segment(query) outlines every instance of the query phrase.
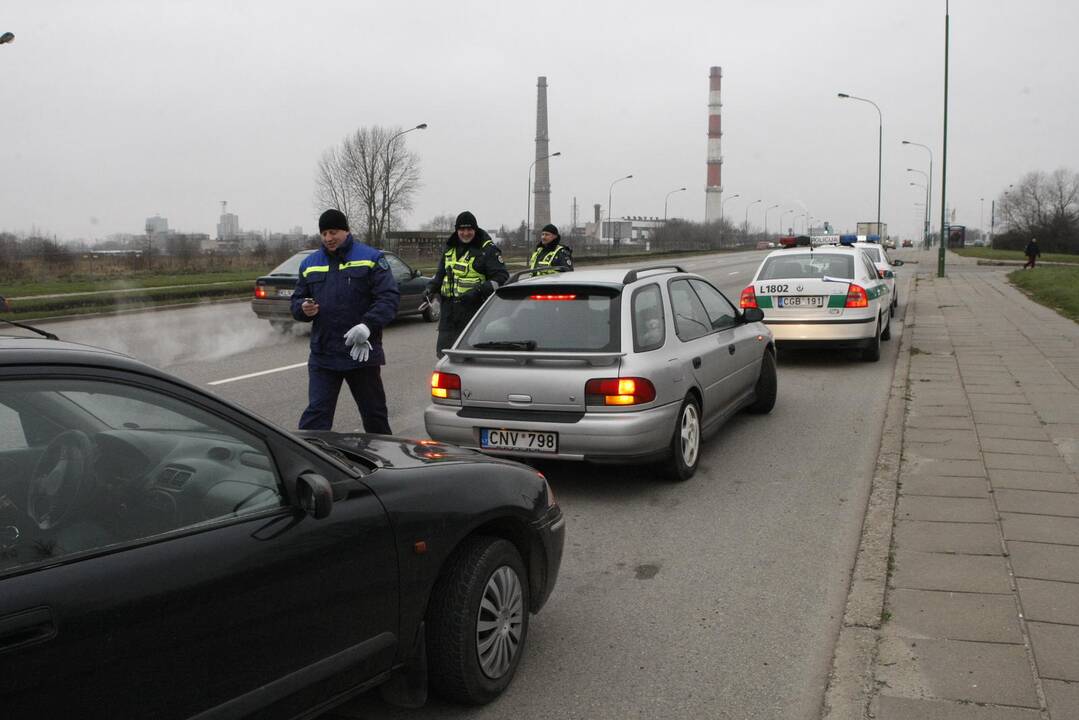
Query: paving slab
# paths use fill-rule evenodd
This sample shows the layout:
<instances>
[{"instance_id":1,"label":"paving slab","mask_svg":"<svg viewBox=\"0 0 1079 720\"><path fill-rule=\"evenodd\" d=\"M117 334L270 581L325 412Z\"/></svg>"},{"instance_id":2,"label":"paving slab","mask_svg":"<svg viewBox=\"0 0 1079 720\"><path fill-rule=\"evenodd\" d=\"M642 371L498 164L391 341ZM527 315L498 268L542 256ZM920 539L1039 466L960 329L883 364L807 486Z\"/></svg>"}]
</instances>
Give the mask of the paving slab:
<instances>
[{"instance_id":1,"label":"paving slab","mask_svg":"<svg viewBox=\"0 0 1079 720\"><path fill-rule=\"evenodd\" d=\"M915 415L930 417L950 417L967 418L972 416L971 410L965 403L961 405L941 405L931 404L914 400L908 406L908 412Z\"/></svg>"},{"instance_id":2,"label":"paving slab","mask_svg":"<svg viewBox=\"0 0 1079 720\"><path fill-rule=\"evenodd\" d=\"M1079 545L1079 518L1068 517L1009 513L1001 512L1004 539L1015 541L1023 541L1061 545Z\"/></svg>"},{"instance_id":3,"label":"paving slab","mask_svg":"<svg viewBox=\"0 0 1079 720\"><path fill-rule=\"evenodd\" d=\"M974 410L973 415L976 423L1016 426L1021 427L1042 427L1042 422L1032 411L1027 413L1008 413L981 411Z\"/></svg>"},{"instance_id":4,"label":"paving slab","mask_svg":"<svg viewBox=\"0 0 1079 720\"><path fill-rule=\"evenodd\" d=\"M1021 645L928 639L897 638L889 637L881 642L877 677L894 693L917 697L1033 708L1040 707L1026 651Z\"/></svg>"},{"instance_id":5,"label":"paving slab","mask_svg":"<svg viewBox=\"0 0 1079 720\"><path fill-rule=\"evenodd\" d=\"M1079 720L1079 683L1073 683L1051 680L1042 680L1043 687L1052 720Z\"/></svg>"},{"instance_id":6,"label":"paving slab","mask_svg":"<svg viewBox=\"0 0 1079 720\"><path fill-rule=\"evenodd\" d=\"M1003 557L916 552L896 549L894 553L895 561L891 587L896 588L1006 594L1011 592L1008 569Z\"/></svg>"},{"instance_id":7,"label":"paving slab","mask_svg":"<svg viewBox=\"0 0 1079 720\"><path fill-rule=\"evenodd\" d=\"M996 489L995 494L998 511L1002 512L1022 513L1053 516L1079 517L1079 493L1048 492L1031 490L1007 489Z\"/></svg>"},{"instance_id":8,"label":"paving slab","mask_svg":"<svg viewBox=\"0 0 1079 720\"><path fill-rule=\"evenodd\" d=\"M988 498L989 485L985 478L918 476L912 476L903 478L900 488L903 495L921 495L968 498Z\"/></svg>"},{"instance_id":9,"label":"paving slab","mask_svg":"<svg viewBox=\"0 0 1079 720\"><path fill-rule=\"evenodd\" d=\"M906 428L925 429L954 429L961 430L974 428L975 424L972 417L961 418L949 417L936 417L909 415L906 422Z\"/></svg>"},{"instance_id":10,"label":"paving slab","mask_svg":"<svg viewBox=\"0 0 1079 720\"><path fill-rule=\"evenodd\" d=\"M947 701L903 698L880 695L874 705L872 717L878 720L1039 720L1041 716L1037 710L977 705ZM1053 720L1059 720L1054 713Z\"/></svg>"},{"instance_id":11,"label":"paving slab","mask_svg":"<svg viewBox=\"0 0 1079 720\"><path fill-rule=\"evenodd\" d=\"M981 456L981 450L975 437L965 441L937 442L922 442L904 441L904 453L915 455L922 458L930 458L950 460L979 460ZM1054 456L1056 454L1054 446Z\"/></svg>"},{"instance_id":12,"label":"paving slab","mask_svg":"<svg viewBox=\"0 0 1079 720\"><path fill-rule=\"evenodd\" d=\"M1007 541L1006 546L1011 556L1012 566L1017 577L1021 577L1079 583L1079 547L1019 541Z\"/></svg>"},{"instance_id":13,"label":"paving slab","mask_svg":"<svg viewBox=\"0 0 1079 720\"><path fill-rule=\"evenodd\" d=\"M947 522L965 522L976 523L994 522L997 514L988 498L950 497L935 497L919 495L907 495L905 490L898 503L896 513L896 519Z\"/></svg>"},{"instance_id":14,"label":"paving slab","mask_svg":"<svg viewBox=\"0 0 1079 720\"><path fill-rule=\"evenodd\" d=\"M915 443L931 443L972 442L977 443L978 435L972 427L960 429L925 429L919 428L907 430L904 434L904 442ZM1045 442L1050 442L1047 435L1043 438Z\"/></svg>"},{"instance_id":15,"label":"paving slab","mask_svg":"<svg viewBox=\"0 0 1079 720\"><path fill-rule=\"evenodd\" d=\"M1079 682L1079 626L1050 624L1038 622L1028 622L1027 626L1039 674L1042 678Z\"/></svg>"},{"instance_id":16,"label":"paving slab","mask_svg":"<svg viewBox=\"0 0 1079 720\"><path fill-rule=\"evenodd\" d=\"M982 555L1003 555L1003 548L998 527L995 523L983 524L910 521L899 520L895 524L894 544L897 549L931 553Z\"/></svg>"},{"instance_id":17,"label":"paving slab","mask_svg":"<svg viewBox=\"0 0 1079 720\"><path fill-rule=\"evenodd\" d=\"M1006 488L1041 490L1052 492L1079 492L1079 482L1069 473L1048 473L999 469L989 469L989 475L990 483L995 489Z\"/></svg>"},{"instance_id":18,"label":"paving slab","mask_svg":"<svg viewBox=\"0 0 1079 720\"><path fill-rule=\"evenodd\" d=\"M1042 472L1053 472L1064 473L1068 472L1068 468L1059 454L1053 457L1049 457L1037 455L1016 455L985 452L983 456L985 467L989 469L1007 469Z\"/></svg>"},{"instance_id":19,"label":"paving slab","mask_svg":"<svg viewBox=\"0 0 1079 720\"><path fill-rule=\"evenodd\" d=\"M1056 445L1046 435L1042 441L1033 440L980 437L980 448L986 452L997 453L1040 455L1055 457L1059 457L1059 451Z\"/></svg>"},{"instance_id":20,"label":"paving slab","mask_svg":"<svg viewBox=\"0 0 1079 720\"><path fill-rule=\"evenodd\" d=\"M931 458L921 458L914 454L904 453L903 462L904 467L901 472L914 474L925 475L964 477L986 477L986 470L981 460L946 460Z\"/></svg>"},{"instance_id":21,"label":"paving slab","mask_svg":"<svg viewBox=\"0 0 1079 720\"><path fill-rule=\"evenodd\" d=\"M897 589L888 596L888 609L891 614L889 632L908 638L930 638L1018 644L1023 644L1023 636L1020 628L1018 608L1014 596Z\"/></svg>"},{"instance_id":22,"label":"paving slab","mask_svg":"<svg viewBox=\"0 0 1079 720\"><path fill-rule=\"evenodd\" d=\"M971 407L975 413L1009 413L1028 414L1033 413L1032 405L1025 399L1012 403L1001 402L1000 400L993 402L971 402Z\"/></svg>"},{"instance_id":23,"label":"paving slab","mask_svg":"<svg viewBox=\"0 0 1079 720\"><path fill-rule=\"evenodd\" d=\"M1024 578L1018 578L1017 583L1025 617L1029 620L1062 624L1079 625L1079 584L1047 581Z\"/></svg>"}]
</instances>

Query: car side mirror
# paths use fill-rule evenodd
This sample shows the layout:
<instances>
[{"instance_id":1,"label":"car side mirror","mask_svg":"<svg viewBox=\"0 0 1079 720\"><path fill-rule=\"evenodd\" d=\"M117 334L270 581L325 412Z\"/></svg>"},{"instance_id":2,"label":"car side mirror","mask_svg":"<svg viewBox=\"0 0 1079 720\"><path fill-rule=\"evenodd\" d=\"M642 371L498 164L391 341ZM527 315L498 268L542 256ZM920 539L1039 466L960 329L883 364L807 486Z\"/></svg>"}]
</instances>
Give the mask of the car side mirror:
<instances>
[{"instance_id":1,"label":"car side mirror","mask_svg":"<svg viewBox=\"0 0 1079 720\"><path fill-rule=\"evenodd\" d=\"M415 278L420 276L421 274L419 270L414 268L413 267L410 271L409 277L411 278Z\"/></svg>"},{"instance_id":2,"label":"car side mirror","mask_svg":"<svg viewBox=\"0 0 1079 720\"><path fill-rule=\"evenodd\" d=\"M760 322L764 320L764 314L762 310L758 308L745 308L742 314L743 321L747 323L756 322Z\"/></svg>"},{"instance_id":3,"label":"car side mirror","mask_svg":"<svg viewBox=\"0 0 1079 720\"><path fill-rule=\"evenodd\" d=\"M333 491L330 483L324 476L313 473L303 473L297 480L297 502L300 509L310 516L316 519L322 519L330 515L333 503Z\"/></svg>"},{"instance_id":4,"label":"car side mirror","mask_svg":"<svg viewBox=\"0 0 1079 720\"><path fill-rule=\"evenodd\" d=\"M892 260L891 263L894 266L901 266L905 264L903 260L897 260Z\"/></svg>"}]
</instances>

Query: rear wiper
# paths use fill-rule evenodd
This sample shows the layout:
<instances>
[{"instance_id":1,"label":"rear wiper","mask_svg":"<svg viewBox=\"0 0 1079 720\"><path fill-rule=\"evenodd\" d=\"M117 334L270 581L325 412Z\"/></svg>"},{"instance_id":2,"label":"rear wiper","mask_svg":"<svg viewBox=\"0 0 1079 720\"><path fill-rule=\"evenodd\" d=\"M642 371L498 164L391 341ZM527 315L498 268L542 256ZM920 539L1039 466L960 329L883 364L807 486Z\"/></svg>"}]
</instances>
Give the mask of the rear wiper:
<instances>
[{"instance_id":1,"label":"rear wiper","mask_svg":"<svg viewBox=\"0 0 1079 720\"><path fill-rule=\"evenodd\" d=\"M36 328L29 325L24 324L2 318L0 318L0 322L4 322L16 327L18 327L38 334L50 340L59 340L59 338L54 334Z\"/></svg>"},{"instance_id":2,"label":"rear wiper","mask_svg":"<svg viewBox=\"0 0 1079 720\"><path fill-rule=\"evenodd\" d=\"M472 344L474 348L481 349L516 350L525 350L530 351L535 349L537 345L536 341L532 340L520 340L516 341L490 341Z\"/></svg>"}]
</instances>

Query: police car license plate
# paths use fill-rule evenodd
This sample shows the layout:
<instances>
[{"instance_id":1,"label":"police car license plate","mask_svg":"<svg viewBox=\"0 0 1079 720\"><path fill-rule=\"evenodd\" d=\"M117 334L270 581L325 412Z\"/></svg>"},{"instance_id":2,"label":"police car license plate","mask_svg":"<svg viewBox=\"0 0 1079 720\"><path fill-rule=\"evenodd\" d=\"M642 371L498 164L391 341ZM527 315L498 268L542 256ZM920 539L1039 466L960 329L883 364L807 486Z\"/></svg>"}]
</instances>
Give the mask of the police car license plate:
<instances>
[{"instance_id":1,"label":"police car license plate","mask_svg":"<svg viewBox=\"0 0 1079 720\"><path fill-rule=\"evenodd\" d=\"M293 293L293 289L278 289L277 293L279 297L290 297Z\"/></svg>"},{"instance_id":2,"label":"police car license plate","mask_svg":"<svg viewBox=\"0 0 1079 720\"><path fill-rule=\"evenodd\" d=\"M782 308L789 307L801 307L818 308L824 306L824 300L823 296L780 296L778 299L778 307Z\"/></svg>"},{"instance_id":3,"label":"police car license plate","mask_svg":"<svg viewBox=\"0 0 1079 720\"><path fill-rule=\"evenodd\" d=\"M514 430L482 428L480 433L481 447L489 449L498 449L553 453L557 452L558 436L557 432L548 432L524 430Z\"/></svg>"}]
</instances>

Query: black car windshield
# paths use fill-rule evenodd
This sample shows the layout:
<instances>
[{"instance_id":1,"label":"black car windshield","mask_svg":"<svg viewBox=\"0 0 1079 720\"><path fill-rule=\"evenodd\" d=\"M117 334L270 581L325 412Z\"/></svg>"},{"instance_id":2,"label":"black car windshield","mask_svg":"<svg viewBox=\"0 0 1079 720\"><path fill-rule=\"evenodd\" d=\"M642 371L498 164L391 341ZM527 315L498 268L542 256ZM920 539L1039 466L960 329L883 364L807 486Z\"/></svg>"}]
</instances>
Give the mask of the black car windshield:
<instances>
[{"instance_id":1,"label":"black car windshield","mask_svg":"<svg viewBox=\"0 0 1079 720\"><path fill-rule=\"evenodd\" d=\"M497 294L483 309L462 340L460 347L464 349L540 351L595 352L614 352L620 348L619 319L620 293L617 289L607 288L544 284L540 285L513 285L500 289Z\"/></svg>"},{"instance_id":2,"label":"black car windshield","mask_svg":"<svg viewBox=\"0 0 1079 720\"><path fill-rule=\"evenodd\" d=\"M286 275L297 276L301 262L311 253L308 252L303 252L293 255L271 271L270 275Z\"/></svg>"},{"instance_id":3,"label":"black car windshield","mask_svg":"<svg viewBox=\"0 0 1079 720\"><path fill-rule=\"evenodd\" d=\"M778 279L788 279L811 278L821 279L826 276L847 279L854 279L854 265L851 255L819 252L788 255L772 256L765 260L758 276L758 281Z\"/></svg>"}]
</instances>

